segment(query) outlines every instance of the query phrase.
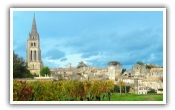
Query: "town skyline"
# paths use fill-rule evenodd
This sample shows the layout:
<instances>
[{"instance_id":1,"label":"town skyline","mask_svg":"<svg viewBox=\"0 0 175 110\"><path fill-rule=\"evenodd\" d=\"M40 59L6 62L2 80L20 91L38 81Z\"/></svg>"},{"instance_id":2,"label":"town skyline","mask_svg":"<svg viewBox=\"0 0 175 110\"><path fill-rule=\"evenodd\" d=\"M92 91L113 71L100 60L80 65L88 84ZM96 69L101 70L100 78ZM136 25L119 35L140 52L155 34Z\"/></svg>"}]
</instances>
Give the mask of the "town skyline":
<instances>
[{"instance_id":1,"label":"town skyline","mask_svg":"<svg viewBox=\"0 0 175 110\"><path fill-rule=\"evenodd\" d=\"M28 38L28 35L31 30L33 17L35 12L36 26L37 24L37 30L40 36L40 42L41 54L44 65L45 65L51 68L66 67L70 62L75 68L81 60L88 65L98 67L107 67L107 63L110 61L117 61L121 62L123 68L131 69L136 62L141 61L144 63L151 63L163 66L163 11L139 11L131 12L127 11L121 12L122 11L104 12L105 11L99 12L95 11L81 12L76 11L68 12L63 12L58 11L54 12L38 11L33 11L29 12L23 11L13 11L13 48L15 52L26 60L26 42Z\"/></svg>"}]
</instances>

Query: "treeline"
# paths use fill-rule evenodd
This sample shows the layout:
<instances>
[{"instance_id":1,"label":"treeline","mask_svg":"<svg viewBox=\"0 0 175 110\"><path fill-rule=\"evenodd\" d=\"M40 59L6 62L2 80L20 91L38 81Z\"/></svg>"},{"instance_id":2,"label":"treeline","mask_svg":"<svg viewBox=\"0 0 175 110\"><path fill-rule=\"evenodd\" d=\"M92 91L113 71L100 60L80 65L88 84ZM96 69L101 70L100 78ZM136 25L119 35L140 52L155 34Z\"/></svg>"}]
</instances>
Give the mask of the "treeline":
<instances>
[{"instance_id":1,"label":"treeline","mask_svg":"<svg viewBox=\"0 0 175 110\"><path fill-rule=\"evenodd\" d=\"M18 54L16 54L13 50L13 78L33 78L34 77L27 68L27 64L22 57L19 57Z\"/></svg>"},{"instance_id":2,"label":"treeline","mask_svg":"<svg viewBox=\"0 0 175 110\"><path fill-rule=\"evenodd\" d=\"M29 69L28 70L27 62L25 62L25 60L13 51L13 78L33 78L37 76L38 76L40 75L33 74L31 73ZM40 73L41 76L49 75L49 77L51 73L49 68L46 66L45 66L41 68Z\"/></svg>"}]
</instances>

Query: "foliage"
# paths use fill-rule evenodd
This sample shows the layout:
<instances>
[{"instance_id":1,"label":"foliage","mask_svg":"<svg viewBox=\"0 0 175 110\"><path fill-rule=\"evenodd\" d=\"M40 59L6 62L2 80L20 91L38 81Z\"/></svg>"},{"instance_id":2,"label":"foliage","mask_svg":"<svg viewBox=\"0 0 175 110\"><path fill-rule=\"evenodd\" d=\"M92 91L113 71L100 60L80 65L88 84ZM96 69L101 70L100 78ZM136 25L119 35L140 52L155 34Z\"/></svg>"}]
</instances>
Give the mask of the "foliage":
<instances>
[{"instance_id":1,"label":"foliage","mask_svg":"<svg viewBox=\"0 0 175 110\"><path fill-rule=\"evenodd\" d=\"M149 89L147 93L149 94L152 93L156 93L156 90L155 89L151 89L150 90Z\"/></svg>"},{"instance_id":2,"label":"foliage","mask_svg":"<svg viewBox=\"0 0 175 110\"><path fill-rule=\"evenodd\" d=\"M33 95L32 91L33 87L31 86L26 86L26 82L18 81L14 81L13 84L13 97L14 99L12 100L21 101L32 101L33 99Z\"/></svg>"},{"instance_id":3,"label":"foliage","mask_svg":"<svg viewBox=\"0 0 175 110\"><path fill-rule=\"evenodd\" d=\"M144 64L143 62L139 61L138 60L137 64L142 65L146 65L147 70L148 69L155 68L162 68L164 67L153 64Z\"/></svg>"},{"instance_id":4,"label":"foliage","mask_svg":"<svg viewBox=\"0 0 175 110\"><path fill-rule=\"evenodd\" d=\"M123 68L121 73L123 74L126 70L126 68Z\"/></svg>"},{"instance_id":5,"label":"foliage","mask_svg":"<svg viewBox=\"0 0 175 110\"><path fill-rule=\"evenodd\" d=\"M114 85L112 81L80 81L76 80L54 81L56 82L48 81L44 81L44 80L28 82L24 81L20 81L14 80L13 83L13 100L16 101L72 101L83 101L81 100L88 101L101 101L101 100L105 101L109 100L114 101L162 101L163 99L163 94L140 94L142 95L136 94L126 94L124 92L122 96L118 93L115 92L115 87L119 88L118 85ZM114 93L110 91L114 89ZM95 96L98 94L100 96ZM97 88L95 87L98 86ZM97 92L95 91L98 90Z\"/></svg>"},{"instance_id":6,"label":"foliage","mask_svg":"<svg viewBox=\"0 0 175 110\"><path fill-rule=\"evenodd\" d=\"M13 78L33 78L33 76L27 68L27 64L22 57L19 57L18 54L16 54L13 50Z\"/></svg>"},{"instance_id":7,"label":"foliage","mask_svg":"<svg viewBox=\"0 0 175 110\"><path fill-rule=\"evenodd\" d=\"M42 68L40 72L41 76L49 75L49 77L51 73L49 68L46 66L42 67Z\"/></svg>"},{"instance_id":8,"label":"foliage","mask_svg":"<svg viewBox=\"0 0 175 110\"><path fill-rule=\"evenodd\" d=\"M114 92L120 93L120 86L116 85L114 85ZM130 87L131 86L126 86L126 92L129 93ZM122 89L122 93L125 93L125 89Z\"/></svg>"},{"instance_id":9,"label":"foliage","mask_svg":"<svg viewBox=\"0 0 175 110\"><path fill-rule=\"evenodd\" d=\"M35 72L33 75L35 77L39 77L39 74L38 76Z\"/></svg>"},{"instance_id":10,"label":"foliage","mask_svg":"<svg viewBox=\"0 0 175 110\"><path fill-rule=\"evenodd\" d=\"M82 61L78 63L80 64L77 65L77 68L87 67L87 65Z\"/></svg>"},{"instance_id":11,"label":"foliage","mask_svg":"<svg viewBox=\"0 0 175 110\"><path fill-rule=\"evenodd\" d=\"M150 65L146 65L146 69L151 69L151 66Z\"/></svg>"},{"instance_id":12,"label":"foliage","mask_svg":"<svg viewBox=\"0 0 175 110\"><path fill-rule=\"evenodd\" d=\"M101 96L110 92L114 89L114 83L111 81L84 81L72 80L58 81L52 82L54 81L35 81L29 82L15 81L14 79L13 88L13 100L16 101L58 101L62 101L60 100L67 101L71 101L82 100L80 101L87 100L88 97L88 100L101 100Z\"/></svg>"},{"instance_id":13,"label":"foliage","mask_svg":"<svg viewBox=\"0 0 175 110\"><path fill-rule=\"evenodd\" d=\"M147 66L146 64L147 68L151 69L152 68L162 68L162 67L157 65L151 64L147 64Z\"/></svg>"},{"instance_id":14,"label":"foliage","mask_svg":"<svg viewBox=\"0 0 175 110\"><path fill-rule=\"evenodd\" d=\"M144 63L140 61L138 61L137 64L142 65L144 65Z\"/></svg>"},{"instance_id":15,"label":"foliage","mask_svg":"<svg viewBox=\"0 0 175 110\"><path fill-rule=\"evenodd\" d=\"M119 85L120 89L120 93L122 96L122 91L124 88L125 83L122 81L118 81L117 85Z\"/></svg>"},{"instance_id":16,"label":"foliage","mask_svg":"<svg viewBox=\"0 0 175 110\"><path fill-rule=\"evenodd\" d=\"M146 68L148 69L155 68L162 68L164 67L152 64L146 64Z\"/></svg>"},{"instance_id":17,"label":"foliage","mask_svg":"<svg viewBox=\"0 0 175 110\"><path fill-rule=\"evenodd\" d=\"M117 61L111 61L107 63L109 64L107 65L114 65L112 66L120 65L121 67L121 63Z\"/></svg>"}]
</instances>

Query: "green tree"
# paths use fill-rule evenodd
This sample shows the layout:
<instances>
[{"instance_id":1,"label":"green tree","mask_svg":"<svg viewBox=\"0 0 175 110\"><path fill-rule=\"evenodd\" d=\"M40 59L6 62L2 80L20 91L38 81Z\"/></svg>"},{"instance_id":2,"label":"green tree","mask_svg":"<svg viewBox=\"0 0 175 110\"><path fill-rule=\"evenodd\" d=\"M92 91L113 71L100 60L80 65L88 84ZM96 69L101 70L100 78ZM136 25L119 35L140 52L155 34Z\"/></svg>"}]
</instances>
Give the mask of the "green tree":
<instances>
[{"instance_id":1,"label":"green tree","mask_svg":"<svg viewBox=\"0 0 175 110\"><path fill-rule=\"evenodd\" d=\"M126 68L123 68L121 73L123 74L126 70Z\"/></svg>"},{"instance_id":2,"label":"green tree","mask_svg":"<svg viewBox=\"0 0 175 110\"><path fill-rule=\"evenodd\" d=\"M27 68L27 64L22 57L19 57L18 54L16 54L13 50L13 78L33 78L33 76Z\"/></svg>"},{"instance_id":3,"label":"green tree","mask_svg":"<svg viewBox=\"0 0 175 110\"><path fill-rule=\"evenodd\" d=\"M82 61L78 63L80 64L77 65L77 68L87 67L87 65Z\"/></svg>"},{"instance_id":4,"label":"green tree","mask_svg":"<svg viewBox=\"0 0 175 110\"><path fill-rule=\"evenodd\" d=\"M51 73L49 68L46 66L45 66L41 69L40 74L41 76L45 76L46 75L50 76Z\"/></svg>"},{"instance_id":5,"label":"green tree","mask_svg":"<svg viewBox=\"0 0 175 110\"><path fill-rule=\"evenodd\" d=\"M122 90L125 84L121 79L119 82L118 80L118 84L120 88L120 95L122 95Z\"/></svg>"},{"instance_id":6,"label":"green tree","mask_svg":"<svg viewBox=\"0 0 175 110\"><path fill-rule=\"evenodd\" d=\"M164 67L153 64L146 64L146 68L148 69L155 68L162 68Z\"/></svg>"},{"instance_id":7,"label":"green tree","mask_svg":"<svg viewBox=\"0 0 175 110\"><path fill-rule=\"evenodd\" d=\"M140 61L138 61L137 64L142 65L144 65L144 63Z\"/></svg>"},{"instance_id":8,"label":"green tree","mask_svg":"<svg viewBox=\"0 0 175 110\"><path fill-rule=\"evenodd\" d=\"M147 93L149 94L154 93L156 93L156 90L155 89L151 89L150 90L149 89Z\"/></svg>"},{"instance_id":9,"label":"green tree","mask_svg":"<svg viewBox=\"0 0 175 110\"><path fill-rule=\"evenodd\" d=\"M151 69L151 66L150 65L146 65L146 69Z\"/></svg>"}]
</instances>

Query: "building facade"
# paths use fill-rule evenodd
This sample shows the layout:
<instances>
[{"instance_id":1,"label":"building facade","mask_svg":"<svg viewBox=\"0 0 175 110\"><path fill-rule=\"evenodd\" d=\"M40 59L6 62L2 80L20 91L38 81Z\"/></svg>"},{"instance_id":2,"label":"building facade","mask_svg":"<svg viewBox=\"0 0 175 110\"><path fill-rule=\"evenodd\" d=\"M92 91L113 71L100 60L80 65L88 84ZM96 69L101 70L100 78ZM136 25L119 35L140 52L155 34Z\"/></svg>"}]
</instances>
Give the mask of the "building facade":
<instances>
[{"instance_id":1,"label":"building facade","mask_svg":"<svg viewBox=\"0 0 175 110\"><path fill-rule=\"evenodd\" d=\"M150 72L150 76L155 77L163 77L163 68L151 68Z\"/></svg>"},{"instance_id":2,"label":"building facade","mask_svg":"<svg viewBox=\"0 0 175 110\"><path fill-rule=\"evenodd\" d=\"M118 79L121 75L121 66L119 65L109 65L108 68L108 72L109 80L111 80L115 81L116 79L117 77Z\"/></svg>"},{"instance_id":3,"label":"building facade","mask_svg":"<svg viewBox=\"0 0 175 110\"><path fill-rule=\"evenodd\" d=\"M140 77L141 76L145 77L149 75L150 70L146 68L146 65L141 65L137 64L133 66L131 70L131 74L136 77Z\"/></svg>"}]
</instances>

